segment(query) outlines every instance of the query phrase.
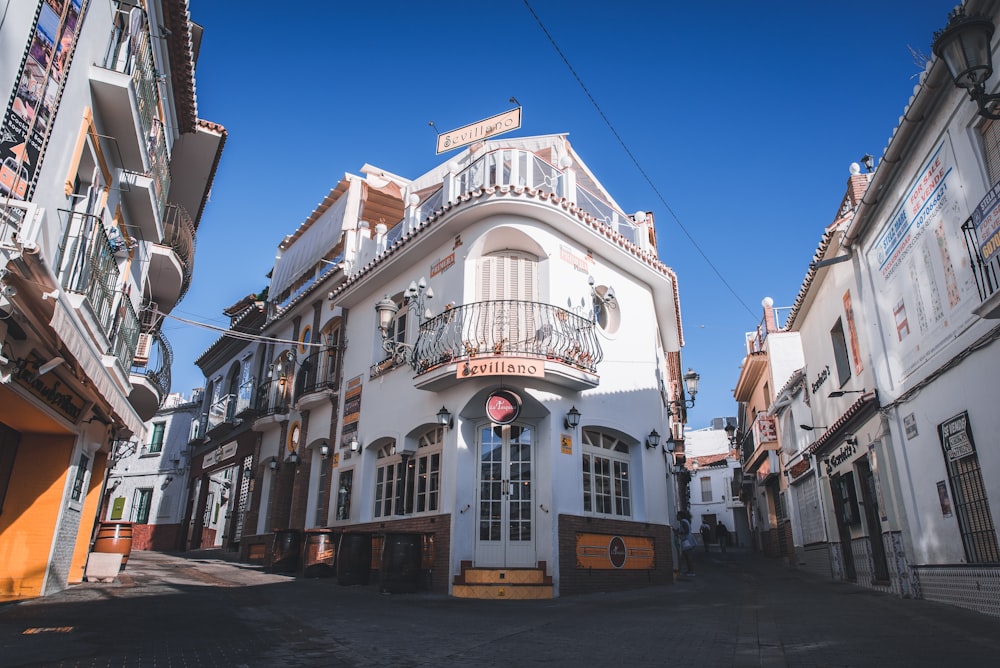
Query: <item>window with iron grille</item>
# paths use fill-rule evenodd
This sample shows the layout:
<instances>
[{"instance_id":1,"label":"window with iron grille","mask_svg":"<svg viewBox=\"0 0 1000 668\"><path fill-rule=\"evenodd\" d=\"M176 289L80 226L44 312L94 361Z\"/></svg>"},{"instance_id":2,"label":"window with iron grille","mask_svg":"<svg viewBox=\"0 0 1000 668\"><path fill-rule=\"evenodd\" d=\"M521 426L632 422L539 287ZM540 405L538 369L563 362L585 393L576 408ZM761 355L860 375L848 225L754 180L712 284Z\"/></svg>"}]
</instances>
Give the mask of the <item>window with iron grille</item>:
<instances>
[{"instance_id":1,"label":"window with iron grille","mask_svg":"<svg viewBox=\"0 0 1000 668\"><path fill-rule=\"evenodd\" d=\"M84 485L89 464L89 459L87 455L81 453L77 467L71 492L71 501L75 503L81 502L84 494Z\"/></svg>"},{"instance_id":2,"label":"window with iron grille","mask_svg":"<svg viewBox=\"0 0 1000 668\"><path fill-rule=\"evenodd\" d=\"M981 130L981 137L983 145L984 160L986 167L989 183L994 184L1000 181L1000 122L990 121L983 126Z\"/></svg>"},{"instance_id":3,"label":"window with iron grille","mask_svg":"<svg viewBox=\"0 0 1000 668\"><path fill-rule=\"evenodd\" d=\"M152 488L140 488L135 491L133 506L133 522L139 524L144 524L148 523L153 492Z\"/></svg>"},{"instance_id":4,"label":"window with iron grille","mask_svg":"<svg viewBox=\"0 0 1000 668\"><path fill-rule=\"evenodd\" d=\"M1000 561L1000 550L990 510L989 503L967 411L938 424L938 433L947 465L953 498L967 560L970 563L994 563Z\"/></svg>"}]
</instances>

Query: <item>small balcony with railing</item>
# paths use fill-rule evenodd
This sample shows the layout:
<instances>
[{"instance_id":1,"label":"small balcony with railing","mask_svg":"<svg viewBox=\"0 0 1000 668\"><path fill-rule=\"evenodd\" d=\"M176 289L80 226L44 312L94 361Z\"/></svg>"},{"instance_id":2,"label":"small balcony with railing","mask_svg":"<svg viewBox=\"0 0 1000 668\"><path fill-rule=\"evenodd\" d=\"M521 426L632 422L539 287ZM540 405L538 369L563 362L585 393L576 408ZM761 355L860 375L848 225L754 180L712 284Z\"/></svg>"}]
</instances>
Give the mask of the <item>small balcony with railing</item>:
<instances>
[{"instance_id":1,"label":"small balcony with railing","mask_svg":"<svg viewBox=\"0 0 1000 668\"><path fill-rule=\"evenodd\" d=\"M234 394L225 394L210 404L206 424L206 435L213 438L242 423L242 418L238 417L239 408L238 395Z\"/></svg>"},{"instance_id":2,"label":"small balcony with railing","mask_svg":"<svg viewBox=\"0 0 1000 668\"><path fill-rule=\"evenodd\" d=\"M59 210L66 231L60 242L54 262L55 271L63 288L70 296L71 305L89 325L97 346L103 353L116 359L123 374L129 369L139 338L139 322L128 294L121 284L122 275L117 262L127 257L129 245L121 236L111 236L106 225L106 216L63 210Z\"/></svg>"},{"instance_id":3,"label":"small balcony with railing","mask_svg":"<svg viewBox=\"0 0 1000 668\"><path fill-rule=\"evenodd\" d=\"M596 367L604 355L596 335L596 323L589 318L553 305L523 300L490 300L453 307L421 324L416 342L406 355L394 354L370 367L370 376L375 377L407 362L416 372L416 386L421 389L437 391L476 376L534 376L570 389L581 390L595 387L600 383Z\"/></svg>"},{"instance_id":4,"label":"small balcony with railing","mask_svg":"<svg viewBox=\"0 0 1000 668\"><path fill-rule=\"evenodd\" d=\"M173 353L169 342L160 330L156 329L140 333L130 373L131 389L129 401L144 421L151 419L159 409L170 392L171 386L171 367L173 360Z\"/></svg>"},{"instance_id":5,"label":"small balcony with railing","mask_svg":"<svg viewBox=\"0 0 1000 668\"><path fill-rule=\"evenodd\" d=\"M157 302L161 311L168 312L183 298L190 285L192 276L195 245L195 228L192 218L184 208L175 204L171 204L166 207L163 242L150 245L150 259L149 274L156 277L156 281L150 281L150 288L153 300Z\"/></svg>"},{"instance_id":6,"label":"small balcony with railing","mask_svg":"<svg viewBox=\"0 0 1000 668\"><path fill-rule=\"evenodd\" d=\"M270 378L259 385L257 390L253 413L254 417L253 430L258 431L263 431L288 419L291 403L291 380L287 375L274 378Z\"/></svg>"},{"instance_id":7,"label":"small balcony with railing","mask_svg":"<svg viewBox=\"0 0 1000 668\"><path fill-rule=\"evenodd\" d=\"M124 197L137 227L141 228L145 239L159 239L158 229L170 181L168 150L162 121L159 116L161 101L160 87L165 84L165 76L156 69L148 24L144 20L140 26L129 25L127 14L115 13L107 50L103 60L92 67L90 78L99 132L115 143L125 173L121 183Z\"/></svg>"},{"instance_id":8,"label":"small balcony with railing","mask_svg":"<svg viewBox=\"0 0 1000 668\"><path fill-rule=\"evenodd\" d=\"M973 312L985 319L1000 319L1000 231L995 231L985 240L980 238L979 230L974 223L973 218L969 218L962 226L967 250L981 303Z\"/></svg>"},{"instance_id":9,"label":"small balcony with railing","mask_svg":"<svg viewBox=\"0 0 1000 668\"><path fill-rule=\"evenodd\" d=\"M335 402L337 394L338 367L339 351L337 345L319 350L305 358L298 367L296 374L295 382L294 405L299 411L311 409L325 402Z\"/></svg>"}]
</instances>

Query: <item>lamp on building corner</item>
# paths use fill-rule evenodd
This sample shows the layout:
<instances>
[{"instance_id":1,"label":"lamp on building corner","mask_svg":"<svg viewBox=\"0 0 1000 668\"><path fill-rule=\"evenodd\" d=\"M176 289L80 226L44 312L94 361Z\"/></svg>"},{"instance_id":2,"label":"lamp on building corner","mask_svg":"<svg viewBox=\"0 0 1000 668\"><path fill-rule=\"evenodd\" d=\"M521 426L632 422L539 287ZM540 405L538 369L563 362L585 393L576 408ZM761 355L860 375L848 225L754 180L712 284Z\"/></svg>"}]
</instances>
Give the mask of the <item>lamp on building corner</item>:
<instances>
[{"instance_id":1,"label":"lamp on building corner","mask_svg":"<svg viewBox=\"0 0 1000 668\"><path fill-rule=\"evenodd\" d=\"M320 445L319 452L322 459L328 459L330 452L329 444L325 442Z\"/></svg>"},{"instance_id":2,"label":"lamp on building corner","mask_svg":"<svg viewBox=\"0 0 1000 668\"><path fill-rule=\"evenodd\" d=\"M358 453L361 449L361 445L358 437L355 435L350 438L348 445L351 452Z\"/></svg>"},{"instance_id":3,"label":"lamp on building corner","mask_svg":"<svg viewBox=\"0 0 1000 668\"><path fill-rule=\"evenodd\" d=\"M967 16L963 7L959 6L949 16L949 22L943 30L935 32L932 50L936 57L943 59L950 73L955 86L966 89L971 100L977 103L979 115L995 120L1000 118L1000 113L994 110L996 105L1000 100L1000 95L985 93L985 84L992 74L991 42L995 27L992 21L986 16Z\"/></svg>"},{"instance_id":4,"label":"lamp on building corner","mask_svg":"<svg viewBox=\"0 0 1000 668\"><path fill-rule=\"evenodd\" d=\"M828 394L828 398L838 398L843 396L846 394L854 394L852 393L865 394L865 389L863 388L859 390L838 390L832 391Z\"/></svg>"},{"instance_id":5,"label":"lamp on building corner","mask_svg":"<svg viewBox=\"0 0 1000 668\"><path fill-rule=\"evenodd\" d=\"M271 470L276 472L280 467L280 463L276 457L272 457L269 461L268 465Z\"/></svg>"},{"instance_id":6,"label":"lamp on building corner","mask_svg":"<svg viewBox=\"0 0 1000 668\"><path fill-rule=\"evenodd\" d=\"M668 415L673 415L677 414L671 410L671 406L691 408L695 405L695 397L699 389L699 385L700 375L691 368L689 368L687 373L684 374L683 379L685 383L686 394L691 398L686 399L682 398L668 402Z\"/></svg>"},{"instance_id":7,"label":"lamp on building corner","mask_svg":"<svg viewBox=\"0 0 1000 668\"><path fill-rule=\"evenodd\" d=\"M290 464L294 466L298 464L300 460L299 456L296 451L293 450L288 456L287 460Z\"/></svg>"}]
</instances>

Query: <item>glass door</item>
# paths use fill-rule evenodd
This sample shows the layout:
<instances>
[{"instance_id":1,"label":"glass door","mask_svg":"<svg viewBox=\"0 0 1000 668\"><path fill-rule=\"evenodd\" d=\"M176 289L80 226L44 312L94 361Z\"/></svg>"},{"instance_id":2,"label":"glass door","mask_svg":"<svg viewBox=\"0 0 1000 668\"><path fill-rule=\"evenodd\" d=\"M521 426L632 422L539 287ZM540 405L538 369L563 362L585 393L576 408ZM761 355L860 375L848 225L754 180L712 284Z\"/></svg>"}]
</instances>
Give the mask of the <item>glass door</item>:
<instances>
[{"instance_id":1,"label":"glass door","mask_svg":"<svg viewBox=\"0 0 1000 668\"><path fill-rule=\"evenodd\" d=\"M480 428L479 459L477 487L478 523L476 549L476 567L532 567L536 565L533 518L533 428L523 425L491 425Z\"/></svg>"}]
</instances>

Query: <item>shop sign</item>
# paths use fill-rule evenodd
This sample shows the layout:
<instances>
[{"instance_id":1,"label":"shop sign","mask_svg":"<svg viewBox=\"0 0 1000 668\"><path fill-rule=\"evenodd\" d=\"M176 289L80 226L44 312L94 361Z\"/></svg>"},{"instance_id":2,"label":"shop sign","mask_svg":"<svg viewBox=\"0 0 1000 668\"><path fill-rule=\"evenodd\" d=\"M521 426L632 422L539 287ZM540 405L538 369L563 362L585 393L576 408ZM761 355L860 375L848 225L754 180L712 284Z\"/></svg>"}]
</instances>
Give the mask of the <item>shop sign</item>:
<instances>
[{"instance_id":1,"label":"shop sign","mask_svg":"<svg viewBox=\"0 0 1000 668\"><path fill-rule=\"evenodd\" d=\"M972 213L972 221L977 233L980 244L980 253L984 264L989 262L1000 253L1000 206L1000 183L996 183L990 190Z\"/></svg>"},{"instance_id":2,"label":"shop sign","mask_svg":"<svg viewBox=\"0 0 1000 668\"><path fill-rule=\"evenodd\" d=\"M521 107L503 113L438 135L435 153L440 154L475 142L488 139L492 136L515 130L521 127Z\"/></svg>"},{"instance_id":3,"label":"shop sign","mask_svg":"<svg viewBox=\"0 0 1000 668\"><path fill-rule=\"evenodd\" d=\"M964 411L958 415L938 425L939 438L948 460L952 462L974 454L975 447L970 428L968 412Z\"/></svg>"},{"instance_id":4,"label":"shop sign","mask_svg":"<svg viewBox=\"0 0 1000 668\"><path fill-rule=\"evenodd\" d=\"M581 533L576 535L576 567L580 569L607 570L645 570L654 568L655 550L652 537Z\"/></svg>"},{"instance_id":5,"label":"shop sign","mask_svg":"<svg viewBox=\"0 0 1000 668\"><path fill-rule=\"evenodd\" d=\"M517 394L510 390L503 389L493 391L488 397L486 403L486 411L487 415L491 421L497 424L504 425L512 423L518 418L521 406L521 399Z\"/></svg>"},{"instance_id":6,"label":"shop sign","mask_svg":"<svg viewBox=\"0 0 1000 668\"><path fill-rule=\"evenodd\" d=\"M456 378L463 379L479 376L489 376L504 375L538 377L544 377L544 365L538 359L505 357L479 360L473 359L467 361L456 370Z\"/></svg>"},{"instance_id":7,"label":"shop sign","mask_svg":"<svg viewBox=\"0 0 1000 668\"><path fill-rule=\"evenodd\" d=\"M39 375L39 370L44 361L35 353L31 353L26 360L19 360L18 370L15 379L18 384L59 414L73 423L79 422L88 403L77 393L67 386L53 373Z\"/></svg>"},{"instance_id":8,"label":"shop sign","mask_svg":"<svg viewBox=\"0 0 1000 668\"><path fill-rule=\"evenodd\" d=\"M830 375L830 368L827 364L824 369L819 372L815 381L811 385L811 390L813 394L816 394L818 390L828 379Z\"/></svg>"}]
</instances>

